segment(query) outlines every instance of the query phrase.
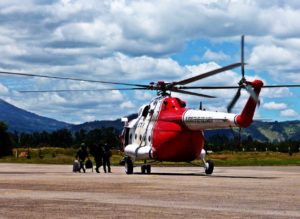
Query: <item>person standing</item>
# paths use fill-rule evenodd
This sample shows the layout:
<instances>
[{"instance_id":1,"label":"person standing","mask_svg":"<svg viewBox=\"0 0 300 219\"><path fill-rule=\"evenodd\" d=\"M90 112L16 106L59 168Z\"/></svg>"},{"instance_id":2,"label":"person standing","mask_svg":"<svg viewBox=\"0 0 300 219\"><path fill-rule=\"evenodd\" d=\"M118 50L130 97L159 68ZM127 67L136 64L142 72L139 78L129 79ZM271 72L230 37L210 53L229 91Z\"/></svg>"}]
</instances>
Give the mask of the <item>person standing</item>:
<instances>
[{"instance_id":1,"label":"person standing","mask_svg":"<svg viewBox=\"0 0 300 219\"><path fill-rule=\"evenodd\" d=\"M86 144L82 143L79 150L77 152L76 157L78 158L80 165L79 172L81 172L81 168L85 174L85 167L84 169L85 160L88 156L88 153L85 147L85 145Z\"/></svg>"},{"instance_id":2,"label":"person standing","mask_svg":"<svg viewBox=\"0 0 300 219\"><path fill-rule=\"evenodd\" d=\"M99 168L102 166L103 162L103 152L104 154L103 150L102 146L101 146L97 144L96 146L95 144L92 151L91 149L91 153L94 158L94 160L96 164L95 172L96 171L97 173L101 173L100 172Z\"/></svg>"},{"instance_id":3,"label":"person standing","mask_svg":"<svg viewBox=\"0 0 300 219\"><path fill-rule=\"evenodd\" d=\"M103 162L103 169L106 174L107 170L109 173L111 173L110 160L110 158L112 155L110 148L111 147L107 144L105 144L104 147ZM106 168L107 166L107 169Z\"/></svg>"}]
</instances>

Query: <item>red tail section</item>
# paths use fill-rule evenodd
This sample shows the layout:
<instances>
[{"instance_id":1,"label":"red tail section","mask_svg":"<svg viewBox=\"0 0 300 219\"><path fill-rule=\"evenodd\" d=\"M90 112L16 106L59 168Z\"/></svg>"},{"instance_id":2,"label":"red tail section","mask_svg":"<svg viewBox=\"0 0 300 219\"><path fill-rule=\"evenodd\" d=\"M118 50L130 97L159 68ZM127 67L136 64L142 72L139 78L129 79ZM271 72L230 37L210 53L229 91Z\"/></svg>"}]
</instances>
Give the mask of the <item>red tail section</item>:
<instances>
[{"instance_id":1,"label":"red tail section","mask_svg":"<svg viewBox=\"0 0 300 219\"><path fill-rule=\"evenodd\" d=\"M245 128L249 127L253 120L253 118L257 104L257 101L256 101L250 96L242 112L236 118L236 123L241 127ZM254 91L258 97L262 87L263 87L263 82L260 80L256 80L252 82L250 82L250 84L254 89Z\"/></svg>"}]
</instances>

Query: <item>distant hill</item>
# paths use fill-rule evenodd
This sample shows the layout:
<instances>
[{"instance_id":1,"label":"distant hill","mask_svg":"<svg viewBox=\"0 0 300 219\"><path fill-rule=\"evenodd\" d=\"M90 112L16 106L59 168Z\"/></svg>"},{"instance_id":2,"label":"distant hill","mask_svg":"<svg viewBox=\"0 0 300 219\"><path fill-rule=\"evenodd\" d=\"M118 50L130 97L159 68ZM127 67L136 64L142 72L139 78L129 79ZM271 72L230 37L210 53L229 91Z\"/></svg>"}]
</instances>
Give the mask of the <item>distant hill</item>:
<instances>
[{"instance_id":1,"label":"distant hill","mask_svg":"<svg viewBox=\"0 0 300 219\"><path fill-rule=\"evenodd\" d=\"M0 100L0 121L2 121L6 123L9 127L9 131L14 132L14 131L32 133L30 132L41 131L49 131L49 132L60 129L65 128L70 128L71 125L67 123L44 117L38 115L24 110L10 104L1 99Z\"/></svg>"},{"instance_id":2,"label":"distant hill","mask_svg":"<svg viewBox=\"0 0 300 219\"><path fill-rule=\"evenodd\" d=\"M253 140L257 140L261 142L269 142L273 143L285 141L290 140L300 140L300 121L270 122L265 122L255 121L250 127L246 129L241 129L241 137L244 139L248 138L248 136L251 136ZM72 128L73 131L77 131L81 129L90 130L97 128L113 127L117 129L121 132L123 125L121 122L121 118L113 121L97 121L84 123L80 125L74 126ZM229 138L229 139L233 138L239 134L239 130L234 128L234 132L230 129L221 129L219 130L208 130L204 131L205 135L205 139L215 135L223 135ZM133 115L129 116L129 120L137 117L137 113Z\"/></svg>"},{"instance_id":3,"label":"distant hill","mask_svg":"<svg viewBox=\"0 0 300 219\"><path fill-rule=\"evenodd\" d=\"M114 120L108 120L96 121L88 122L81 124L77 125L73 125L71 128L71 131L75 132L80 130L81 129L88 130L86 131L92 130L98 128L105 128L112 127L120 131L121 132L123 128L123 124L121 121L121 119L118 119ZM137 114L133 114L128 116L129 121L137 117Z\"/></svg>"},{"instance_id":4,"label":"distant hill","mask_svg":"<svg viewBox=\"0 0 300 219\"><path fill-rule=\"evenodd\" d=\"M121 132L123 126L121 119L87 122L79 125L75 125L40 116L36 114L29 112L14 106L0 99L0 121L4 121L9 127L9 131L27 132L31 133L36 131L40 132L45 130L49 132L64 128L68 128L73 132L83 129L88 131L97 128L102 128L113 127ZM250 135L255 140L263 142L280 142L288 140L300 140L300 121L270 122L263 122L259 121L253 123L250 127L241 131L242 138L246 138ZM205 131L205 137L208 138L214 135L224 135L229 138L233 138L233 133L231 129L224 129L222 130L209 130ZM130 120L137 117L137 114L133 114L128 117ZM237 128L234 132L237 137L238 134Z\"/></svg>"},{"instance_id":5,"label":"distant hill","mask_svg":"<svg viewBox=\"0 0 300 219\"><path fill-rule=\"evenodd\" d=\"M300 140L300 121L296 120L295 121L291 121L277 122L278 121L270 122L255 122L249 128L244 130L244 134L248 135L252 135L254 139L262 141L268 141L273 143L276 142L280 142L288 140Z\"/></svg>"}]
</instances>

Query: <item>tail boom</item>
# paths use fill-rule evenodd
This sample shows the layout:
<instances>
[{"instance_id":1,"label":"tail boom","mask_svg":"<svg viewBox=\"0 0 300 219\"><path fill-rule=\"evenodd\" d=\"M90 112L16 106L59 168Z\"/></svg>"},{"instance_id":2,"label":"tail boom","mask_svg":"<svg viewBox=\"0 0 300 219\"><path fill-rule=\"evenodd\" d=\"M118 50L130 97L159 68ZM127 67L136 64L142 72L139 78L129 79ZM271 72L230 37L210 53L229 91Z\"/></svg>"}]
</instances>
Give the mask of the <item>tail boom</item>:
<instances>
[{"instance_id":1,"label":"tail boom","mask_svg":"<svg viewBox=\"0 0 300 219\"><path fill-rule=\"evenodd\" d=\"M254 100L252 96L250 96L244 108L240 114L227 113L207 111L189 109L184 112L182 117L182 121L186 128L190 130L195 130L218 129L240 127L245 128L249 127L253 120L253 118L258 101ZM255 94L258 96L264 83L260 80L256 80L252 82L248 82L254 89Z\"/></svg>"},{"instance_id":2,"label":"tail boom","mask_svg":"<svg viewBox=\"0 0 300 219\"><path fill-rule=\"evenodd\" d=\"M236 116L236 122L239 127L246 128L250 126L250 125L253 121L253 119L256 107L258 103L258 101L254 100L252 96L250 96L244 108L240 114ZM249 83L254 89L255 94L256 92L257 97L259 96L261 89L263 86L263 82L260 80L254 80L253 82L249 82Z\"/></svg>"}]
</instances>

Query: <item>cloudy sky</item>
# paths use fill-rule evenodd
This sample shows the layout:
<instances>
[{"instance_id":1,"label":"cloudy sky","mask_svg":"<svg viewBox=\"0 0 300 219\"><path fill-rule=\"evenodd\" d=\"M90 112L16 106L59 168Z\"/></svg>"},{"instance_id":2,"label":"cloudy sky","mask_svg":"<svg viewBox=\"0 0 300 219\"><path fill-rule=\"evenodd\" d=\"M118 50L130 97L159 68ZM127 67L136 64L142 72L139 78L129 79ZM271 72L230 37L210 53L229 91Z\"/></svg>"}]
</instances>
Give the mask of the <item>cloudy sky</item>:
<instances>
[{"instance_id":1,"label":"cloudy sky","mask_svg":"<svg viewBox=\"0 0 300 219\"><path fill-rule=\"evenodd\" d=\"M300 1L292 0L271 0L267 1L243 0L153 0L149 1L137 0L102 1L92 0L81 1L77 0L22 0L0 0L0 70L21 72L44 75L147 84L152 81L176 81L232 63L240 61L240 35L246 34L245 60L248 64L246 68L246 76L248 80L262 79L265 84L300 83ZM147 103L157 94L153 91L123 91L52 93L18 93L19 90L91 89L112 88L116 86L83 82L18 77L0 75L0 97L8 102L26 110L45 116L72 123L78 123L95 120L115 119L137 111L140 105ZM300 88L264 90L261 96L261 104L256 114L256 119L289 120L300 119L299 95ZM217 91L200 91L202 93L217 95L217 99L206 99L190 96L181 96L190 108L197 108L202 100L205 108L209 110L226 111L226 106L234 95L235 91L231 90ZM199 85L236 85L241 76L240 69L235 69L195 83ZM245 92L233 111L240 112L247 97Z\"/></svg>"}]
</instances>

